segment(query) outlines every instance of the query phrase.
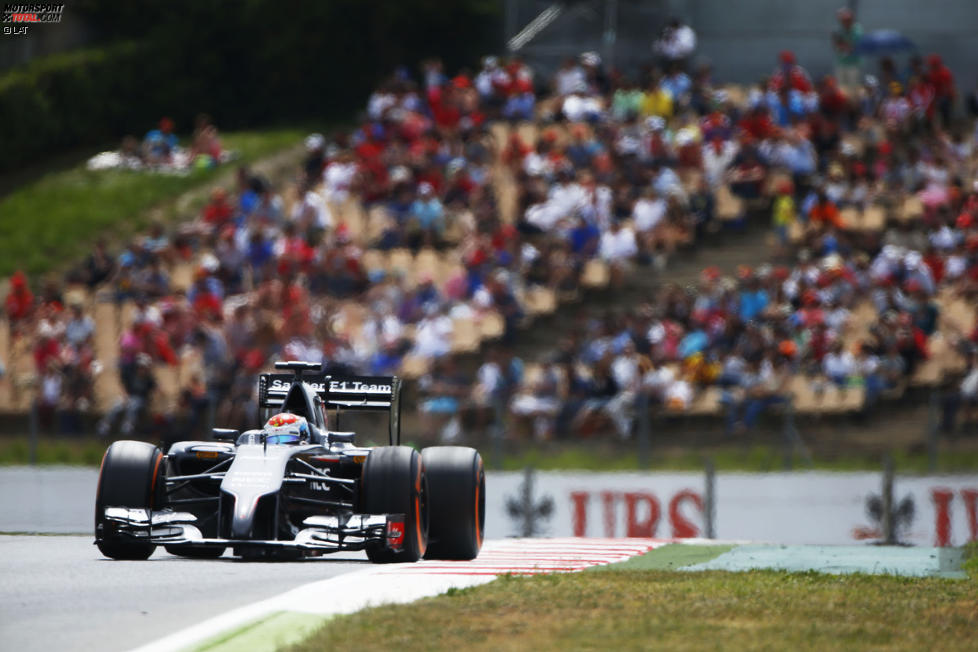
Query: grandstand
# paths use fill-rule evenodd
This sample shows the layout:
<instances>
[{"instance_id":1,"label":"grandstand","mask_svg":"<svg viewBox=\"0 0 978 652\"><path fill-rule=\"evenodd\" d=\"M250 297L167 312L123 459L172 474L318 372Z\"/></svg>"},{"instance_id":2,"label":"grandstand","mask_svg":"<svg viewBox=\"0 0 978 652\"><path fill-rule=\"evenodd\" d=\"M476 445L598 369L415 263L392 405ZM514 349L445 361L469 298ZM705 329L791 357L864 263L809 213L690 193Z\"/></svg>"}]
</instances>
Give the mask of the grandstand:
<instances>
[{"instance_id":1,"label":"grandstand","mask_svg":"<svg viewBox=\"0 0 978 652\"><path fill-rule=\"evenodd\" d=\"M353 132L310 137L297 181L293 169L270 180L244 170L229 200L215 198L212 212L139 239L117 255L114 274L98 284L70 274L63 287L37 293L20 313L9 306L0 326L0 412L23 413L39 405L92 425L126 396L132 369L148 363L155 382L147 414L169 427L208 415L245 420L249 381L275 357L311 357L364 372L392 372L417 382L421 408L447 396L456 406L444 416L501 405L513 437L528 429L541 439L606 434L635 437L635 410L648 408L659 419L690 416L726 425L728 433L748 430L764 412L872 418L882 405L942 388L957 397L959 381L975 371L974 276L978 221L977 153L970 116L946 125L937 107L944 64L931 60L907 90L896 80L842 89L829 78L813 81L793 56L782 55L774 75L759 85L726 84L703 71L620 75L591 53L544 80L522 61L487 58L478 74L451 76L430 62L419 82L402 75L385 80L368 100L366 121ZM78 306L94 325L89 337L70 342L67 306ZM67 386L82 366L91 388L52 402L44 388ZM523 371L514 374L493 356L517 352ZM448 356L466 363L450 378L437 362ZM779 228L767 228L779 206L788 207Z\"/></svg>"}]
</instances>

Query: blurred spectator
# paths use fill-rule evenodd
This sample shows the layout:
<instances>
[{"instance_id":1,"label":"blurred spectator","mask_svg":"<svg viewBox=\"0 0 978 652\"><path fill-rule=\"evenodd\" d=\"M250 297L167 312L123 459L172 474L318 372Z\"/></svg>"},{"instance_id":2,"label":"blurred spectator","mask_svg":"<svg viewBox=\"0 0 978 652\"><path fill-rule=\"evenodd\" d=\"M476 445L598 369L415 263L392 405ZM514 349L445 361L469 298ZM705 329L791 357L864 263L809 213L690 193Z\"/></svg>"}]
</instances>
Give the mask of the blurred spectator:
<instances>
[{"instance_id":1,"label":"blurred spectator","mask_svg":"<svg viewBox=\"0 0 978 652\"><path fill-rule=\"evenodd\" d=\"M103 438L108 437L113 428L116 421L121 417L120 433L125 436L131 436L144 416L157 386L152 369L152 359L148 354L140 353L136 358L135 367L130 378L123 383L123 395L98 423L97 430L99 436Z\"/></svg>"},{"instance_id":2,"label":"blurred spectator","mask_svg":"<svg viewBox=\"0 0 978 652\"><path fill-rule=\"evenodd\" d=\"M677 17L673 17L667 23L660 36L653 44L653 50L668 62L683 63L692 55L696 47L696 34L690 26L684 23Z\"/></svg>"},{"instance_id":3,"label":"blurred spectator","mask_svg":"<svg viewBox=\"0 0 978 652\"><path fill-rule=\"evenodd\" d=\"M859 87L862 61L857 48L863 34L861 25L856 21L853 12L850 8L841 8L836 12L839 28L832 36L833 47L836 57L836 76L838 83L850 93Z\"/></svg>"},{"instance_id":4,"label":"blurred spectator","mask_svg":"<svg viewBox=\"0 0 978 652\"><path fill-rule=\"evenodd\" d=\"M28 286L26 277L22 271L16 271L10 279L10 290L5 300L5 310L7 317L12 324L24 320L31 315L34 305L34 297Z\"/></svg>"},{"instance_id":5,"label":"blurred spectator","mask_svg":"<svg viewBox=\"0 0 978 652\"><path fill-rule=\"evenodd\" d=\"M173 132L174 124L171 119L165 117L160 120L158 128L148 131L143 141L143 158L151 167L169 163L172 155L178 144L178 139Z\"/></svg>"}]
</instances>

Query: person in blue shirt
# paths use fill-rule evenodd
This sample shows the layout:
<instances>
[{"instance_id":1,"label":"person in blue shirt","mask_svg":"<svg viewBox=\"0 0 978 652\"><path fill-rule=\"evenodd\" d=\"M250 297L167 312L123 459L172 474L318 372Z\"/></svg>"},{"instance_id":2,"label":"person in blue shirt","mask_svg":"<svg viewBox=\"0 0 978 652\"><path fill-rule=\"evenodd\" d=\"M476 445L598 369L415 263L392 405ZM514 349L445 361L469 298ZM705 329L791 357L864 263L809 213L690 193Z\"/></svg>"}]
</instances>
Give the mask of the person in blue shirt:
<instances>
[{"instance_id":1,"label":"person in blue shirt","mask_svg":"<svg viewBox=\"0 0 978 652\"><path fill-rule=\"evenodd\" d=\"M174 124L169 118L163 117L157 129L150 130L145 136L143 146L144 156L150 165L158 165L166 163L178 145L178 139L173 132Z\"/></svg>"},{"instance_id":2,"label":"person in blue shirt","mask_svg":"<svg viewBox=\"0 0 978 652\"><path fill-rule=\"evenodd\" d=\"M419 231L409 239L412 248L419 248L422 244L433 245L440 241L445 227L445 221L444 208L441 202L435 194L431 184L423 181L419 186L419 197L413 202L409 215L414 227Z\"/></svg>"},{"instance_id":3,"label":"person in blue shirt","mask_svg":"<svg viewBox=\"0 0 978 652\"><path fill-rule=\"evenodd\" d=\"M572 252L576 255L588 258L592 257L597 249L600 238L600 230L593 224L589 222L582 217L578 217L576 223L569 233L569 238Z\"/></svg>"},{"instance_id":4,"label":"person in blue shirt","mask_svg":"<svg viewBox=\"0 0 978 652\"><path fill-rule=\"evenodd\" d=\"M742 322L748 322L760 315L769 303L769 298L767 293L760 285L753 273L748 270L744 272L744 289L741 289L738 315Z\"/></svg>"}]
</instances>

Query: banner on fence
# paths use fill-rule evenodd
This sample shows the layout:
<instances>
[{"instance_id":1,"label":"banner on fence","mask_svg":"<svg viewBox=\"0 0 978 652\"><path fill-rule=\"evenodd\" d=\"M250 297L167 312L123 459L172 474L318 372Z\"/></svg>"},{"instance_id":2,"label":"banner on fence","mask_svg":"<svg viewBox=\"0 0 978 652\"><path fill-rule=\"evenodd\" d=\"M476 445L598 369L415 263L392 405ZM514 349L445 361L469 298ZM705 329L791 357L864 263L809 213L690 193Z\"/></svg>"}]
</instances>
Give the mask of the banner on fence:
<instances>
[{"instance_id":1,"label":"banner on fence","mask_svg":"<svg viewBox=\"0 0 978 652\"><path fill-rule=\"evenodd\" d=\"M530 476L519 472L489 472L486 482L487 535L491 537L520 536L705 537L706 516L705 475L700 473L620 473L534 472ZM715 535L717 539L812 544L843 544L879 540L882 536L882 473L793 472L757 474L718 473L715 482ZM948 546L978 539L978 475L962 476L896 477L894 484L892 514L897 540L907 544Z\"/></svg>"}]
</instances>

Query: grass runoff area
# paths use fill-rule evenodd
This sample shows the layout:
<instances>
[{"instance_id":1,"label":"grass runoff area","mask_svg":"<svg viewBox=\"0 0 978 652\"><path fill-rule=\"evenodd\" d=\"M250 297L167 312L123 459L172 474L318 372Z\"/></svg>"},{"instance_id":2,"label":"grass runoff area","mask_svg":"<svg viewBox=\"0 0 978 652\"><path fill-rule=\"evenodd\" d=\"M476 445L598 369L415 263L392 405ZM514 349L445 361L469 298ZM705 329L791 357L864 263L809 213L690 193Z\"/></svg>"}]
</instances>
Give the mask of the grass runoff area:
<instances>
[{"instance_id":1,"label":"grass runoff area","mask_svg":"<svg viewBox=\"0 0 978 652\"><path fill-rule=\"evenodd\" d=\"M0 199L0 279L18 269L36 275L81 262L99 235L120 242L145 227L153 214L166 220L174 218L178 210L176 199L184 193L220 180L227 184L238 165L254 163L260 159L300 144L306 130L289 128L223 133L221 137L224 148L237 153L238 158L230 163L210 169L194 169L182 176L142 171L116 170L88 171L84 162L68 170L49 173L11 192ZM203 193L189 209L199 210L208 197Z\"/></svg>"},{"instance_id":2,"label":"grass runoff area","mask_svg":"<svg viewBox=\"0 0 978 652\"><path fill-rule=\"evenodd\" d=\"M383 606L332 619L306 640L287 649L302 652L343 647L353 640L360 649L434 650L589 649L628 650L651 649L974 649L978 627L978 568L971 568L970 580L762 571L743 572L680 572L655 568L634 571L636 564L627 562L587 572L523 577L504 576L488 585L456 591L407 605ZM696 550L685 563L695 563Z\"/></svg>"},{"instance_id":3,"label":"grass runoff area","mask_svg":"<svg viewBox=\"0 0 978 652\"><path fill-rule=\"evenodd\" d=\"M546 447L526 446L522 453L503 455L502 470L516 471L531 467L538 470L585 471L630 471L643 470L632 446L606 446L585 443ZM83 466L98 466L105 450L110 442L90 436L80 437L41 435L37 443L37 460L39 464L59 464ZM748 448L734 444L727 447L711 449L708 454L718 471L766 472L783 470L783 451L775 446L756 445ZM704 452L677 450L653 453L648 471L702 471L704 467ZM836 471L878 471L882 467L879 455L847 455L836 459L814 459L814 469ZM978 451L964 450L944 450L938 454L937 471L946 473L973 472L978 466ZM28 435L0 436L0 465L24 465L30 462L30 444ZM896 451L892 454L896 472L922 474L929 472L927 454ZM490 470L496 468L491 446L479 446L480 450ZM796 459L795 469L805 469ZM408 445L419 447L415 442L407 441Z\"/></svg>"}]
</instances>

